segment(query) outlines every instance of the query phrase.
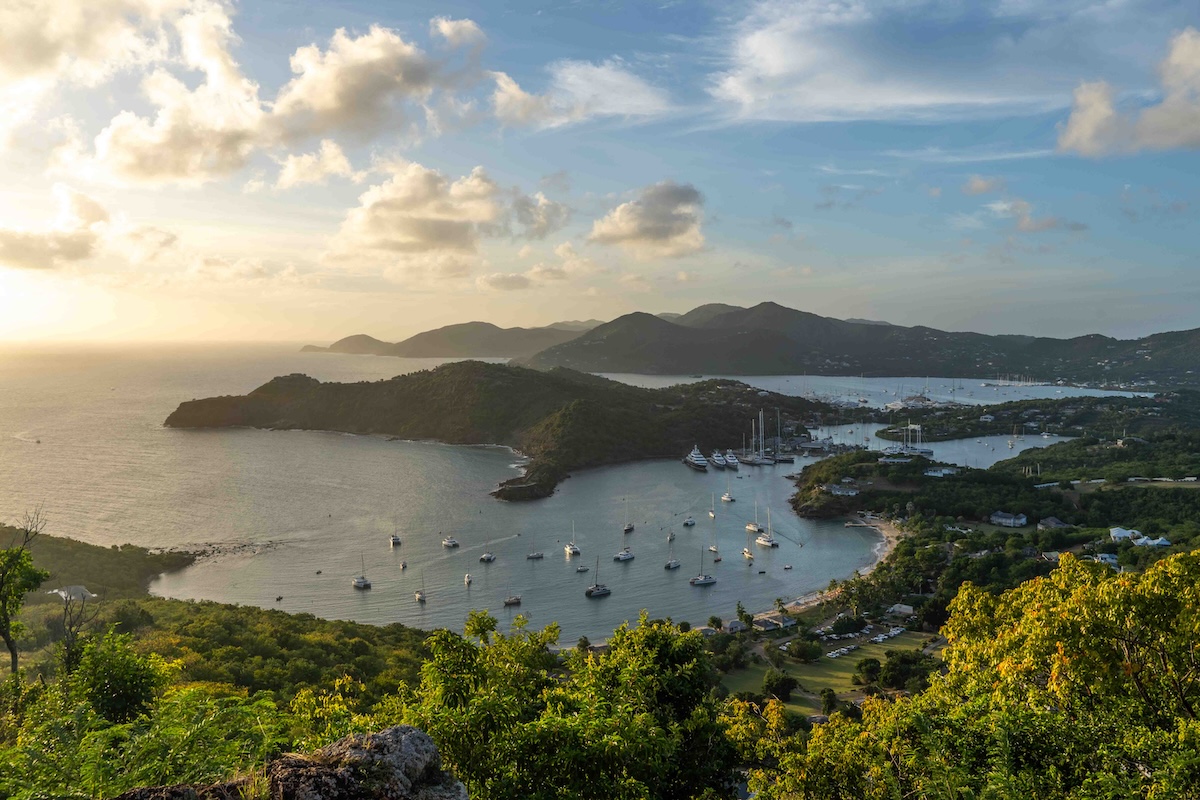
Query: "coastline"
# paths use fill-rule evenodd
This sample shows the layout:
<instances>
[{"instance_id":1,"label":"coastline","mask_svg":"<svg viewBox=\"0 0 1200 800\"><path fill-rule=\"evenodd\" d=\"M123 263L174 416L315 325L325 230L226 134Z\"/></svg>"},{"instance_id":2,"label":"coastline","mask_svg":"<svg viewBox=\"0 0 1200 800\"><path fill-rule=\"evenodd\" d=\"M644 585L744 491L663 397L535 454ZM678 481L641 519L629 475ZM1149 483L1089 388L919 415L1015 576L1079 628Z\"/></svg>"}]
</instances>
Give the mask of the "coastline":
<instances>
[{"instance_id":1,"label":"coastline","mask_svg":"<svg viewBox=\"0 0 1200 800\"><path fill-rule=\"evenodd\" d=\"M900 540L908 535L893 522L880 519L864 520L858 517L845 517L846 522L865 523L860 526L874 529L884 537L874 548L875 561L858 574L862 576L870 575L894 551ZM799 597L785 605L785 611L798 613L812 608L826 601L830 594L828 590L820 590Z\"/></svg>"}]
</instances>

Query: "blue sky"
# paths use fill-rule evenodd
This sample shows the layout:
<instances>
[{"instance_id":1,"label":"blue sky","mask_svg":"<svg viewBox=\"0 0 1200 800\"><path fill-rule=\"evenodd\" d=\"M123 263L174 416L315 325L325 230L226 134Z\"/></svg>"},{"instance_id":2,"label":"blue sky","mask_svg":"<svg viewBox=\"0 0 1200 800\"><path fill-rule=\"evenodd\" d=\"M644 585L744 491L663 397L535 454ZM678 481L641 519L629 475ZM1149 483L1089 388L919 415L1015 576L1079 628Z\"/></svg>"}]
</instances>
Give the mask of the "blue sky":
<instances>
[{"instance_id":1,"label":"blue sky","mask_svg":"<svg viewBox=\"0 0 1200 800\"><path fill-rule=\"evenodd\" d=\"M0 0L0 226L0 339L330 339L358 331L393 340L436 325L481 318L508 325L691 308L705 302L778 302L818 313L964 330L1067 336L1095 332L1124 336L1200 326L1196 166L1200 132L1200 7L1193 2L958 2L930 0L605 3L223 3L218 0L114 0L84 6L68 0Z\"/></svg>"}]
</instances>

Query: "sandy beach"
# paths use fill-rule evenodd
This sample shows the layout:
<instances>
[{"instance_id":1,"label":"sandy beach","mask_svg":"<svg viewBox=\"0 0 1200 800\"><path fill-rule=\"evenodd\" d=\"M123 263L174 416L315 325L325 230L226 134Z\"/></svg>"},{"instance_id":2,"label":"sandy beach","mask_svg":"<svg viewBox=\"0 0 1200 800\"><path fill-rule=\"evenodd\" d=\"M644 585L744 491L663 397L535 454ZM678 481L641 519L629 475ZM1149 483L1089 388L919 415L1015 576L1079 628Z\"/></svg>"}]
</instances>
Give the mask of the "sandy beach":
<instances>
[{"instance_id":1,"label":"sandy beach","mask_svg":"<svg viewBox=\"0 0 1200 800\"><path fill-rule=\"evenodd\" d=\"M866 527L876 529L884 538L874 549L875 560L872 564L860 572L861 575L868 575L893 552L898 542L907 534L891 521L875 519L865 521L857 517L848 517L845 521L859 523L854 527ZM785 608L790 612L799 612L818 605L826 600L827 591L818 591L800 597L787 604Z\"/></svg>"}]
</instances>

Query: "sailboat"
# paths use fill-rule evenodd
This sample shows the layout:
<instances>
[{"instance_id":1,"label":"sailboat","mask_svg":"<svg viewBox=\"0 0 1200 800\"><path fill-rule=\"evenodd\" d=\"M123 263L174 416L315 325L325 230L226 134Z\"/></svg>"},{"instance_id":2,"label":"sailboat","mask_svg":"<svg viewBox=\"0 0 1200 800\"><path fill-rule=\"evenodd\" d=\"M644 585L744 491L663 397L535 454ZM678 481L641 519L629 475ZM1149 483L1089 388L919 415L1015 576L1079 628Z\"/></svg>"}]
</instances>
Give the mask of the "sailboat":
<instances>
[{"instance_id":1,"label":"sailboat","mask_svg":"<svg viewBox=\"0 0 1200 800\"><path fill-rule=\"evenodd\" d=\"M518 594L516 595L508 594L503 601L503 605L506 607L520 605L522 601L522 596Z\"/></svg>"},{"instance_id":2,"label":"sailboat","mask_svg":"<svg viewBox=\"0 0 1200 800\"><path fill-rule=\"evenodd\" d=\"M371 588L371 582L365 575L365 557L360 555L360 559L362 567L362 574L352 579L352 584L355 589L366 590Z\"/></svg>"},{"instance_id":3,"label":"sailboat","mask_svg":"<svg viewBox=\"0 0 1200 800\"><path fill-rule=\"evenodd\" d=\"M422 581L421 588L417 589L414 593L415 599L418 603L426 603L426 594L424 588L424 580L422 575Z\"/></svg>"},{"instance_id":4,"label":"sailboat","mask_svg":"<svg viewBox=\"0 0 1200 800\"><path fill-rule=\"evenodd\" d=\"M710 518L715 519L715 493L712 493L712 499L709 514Z\"/></svg>"},{"instance_id":5,"label":"sailboat","mask_svg":"<svg viewBox=\"0 0 1200 800\"><path fill-rule=\"evenodd\" d=\"M705 574L703 570L703 549L701 552L701 565L700 572L695 576L689 579L689 583L694 586L705 586L713 584L716 582L716 578L711 575Z\"/></svg>"},{"instance_id":6,"label":"sailboat","mask_svg":"<svg viewBox=\"0 0 1200 800\"><path fill-rule=\"evenodd\" d=\"M628 534L634 531L635 527L634 524L629 521L628 500L626 497L625 502L625 522L623 528L623 533Z\"/></svg>"},{"instance_id":7,"label":"sailboat","mask_svg":"<svg viewBox=\"0 0 1200 800\"><path fill-rule=\"evenodd\" d=\"M490 537L485 546L485 551L479 558L479 562L490 563L495 561L496 557L490 549Z\"/></svg>"},{"instance_id":8,"label":"sailboat","mask_svg":"<svg viewBox=\"0 0 1200 800\"><path fill-rule=\"evenodd\" d=\"M763 532L763 528L758 521L758 503L756 497L755 506L755 521L752 523L748 522L745 526L746 530L753 533L758 533Z\"/></svg>"},{"instance_id":9,"label":"sailboat","mask_svg":"<svg viewBox=\"0 0 1200 800\"><path fill-rule=\"evenodd\" d=\"M779 546L779 542L773 537L770 519L770 509L768 508L767 512L768 520L767 531L756 536L756 542L760 545L773 548Z\"/></svg>"},{"instance_id":10,"label":"sailboat","mask_svg":"<svg viewBox=\"0 0 1200 800\"><path fill-rule=\"evenodd\" d=\"M750 537L752 532L748 524L747 529L746 546L743 548L742 555L752 563L754 556L754 552L750 546L751 542Z\"/></svg>"},{"instance_id":11,"label":"sailboat","mask_svg":"<svg viewBox=\"0 0 1200 800\"><path fill-rule=\"evenodd\" d=\"M580 550L575 541L575 529L574 522L572 522L572 536L570 542L564 546L564 554L569 557L580 554Z\"/></svg>"},{"instance_id":12,"label":"sailboat","mask_svg":"<svg viewBox=\"0 0 1200 800\"><path fill-rule=\"evenodd\" d=\"M389 540L390 542L390 546L394 548L401 546L402 543L401 538L398 534L397 526L394 525L394 531Z\"/></svg>"},{"instance_id":13,"label":"sailboat","mask_svg":"<svg viewBox=\"0 0 1200 800\"><path fill-rule=\"evenodd\" d=\"M589 598L603 597L611 594L611 590L605 585L599 582L598 577L598 572L599 558L597 555L596 568L596 582L589 586L585 591L585 596Z\"/></svg>"},{"instance_id":14,"label":"sailboat","mask_svg":"<svg viewBox=\"0 0 1200 800\"><path fill-rule=\"evenodd\" d=\"M464 577L464 584L468 586L472 583L472 577L470 573L466 573Z\"/></svg>"},{"instance_id":15,"label":"sailboat","mask_svg":"<svg viewBox=\"0 0 1200 800\"><path fill-rule=\"evenodd\" d=\"M681 562L674 557L672 539L668 538L669 546L669 558L664 567L667 570L672 570L677 569L681 566Z\"/></svg>"}]
</instances>

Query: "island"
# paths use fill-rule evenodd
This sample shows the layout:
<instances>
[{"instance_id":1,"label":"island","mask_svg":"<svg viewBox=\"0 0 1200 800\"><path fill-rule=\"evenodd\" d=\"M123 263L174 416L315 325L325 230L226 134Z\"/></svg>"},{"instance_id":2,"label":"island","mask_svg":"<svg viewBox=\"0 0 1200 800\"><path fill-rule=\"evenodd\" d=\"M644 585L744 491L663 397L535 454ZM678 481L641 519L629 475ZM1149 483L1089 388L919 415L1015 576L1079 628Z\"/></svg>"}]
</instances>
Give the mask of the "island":
<instances>
[{"instance_id":1,"label":"island","mask_svg":"<svg viewBox=\"0 0 1200 800\"><path fill-rule=\"evenodd\" d=\"M705 451L740 447L760 409L778 413L782 425L796 433L806 433L802 422L831 409L822 403L761 390L733 380L716 379L658 389L641 388L563 368L548 371L465 360L380 381L351 383L325 383L301 374L278 377L243 396L223 396L184 402L164 421L167 427L181 429L244 427L291 430L320 430L381 435L465 445L494 444L510 446L530 458L524 474L501 484L493 494L504 501L547 497L572 470L644 459L681 458L695 445Z\"/></svg>"},{"instance_id":2,"label":"island","mask_svg":"<svg viewBox=\"0 0 1200 800\"><path fill-rule=\"evenodd\" d=\"M415 335L399 342L386 342L364 334L348 336L326 347L307 345L300 351L307 353L331 353L419 358L506 358L529 356L545 349L571 340L601 322L597 321L582 321L562 322L543 327L529 328L502 328L490 323L477 321L446 326Z\"/></svg>"}]
</instances>

